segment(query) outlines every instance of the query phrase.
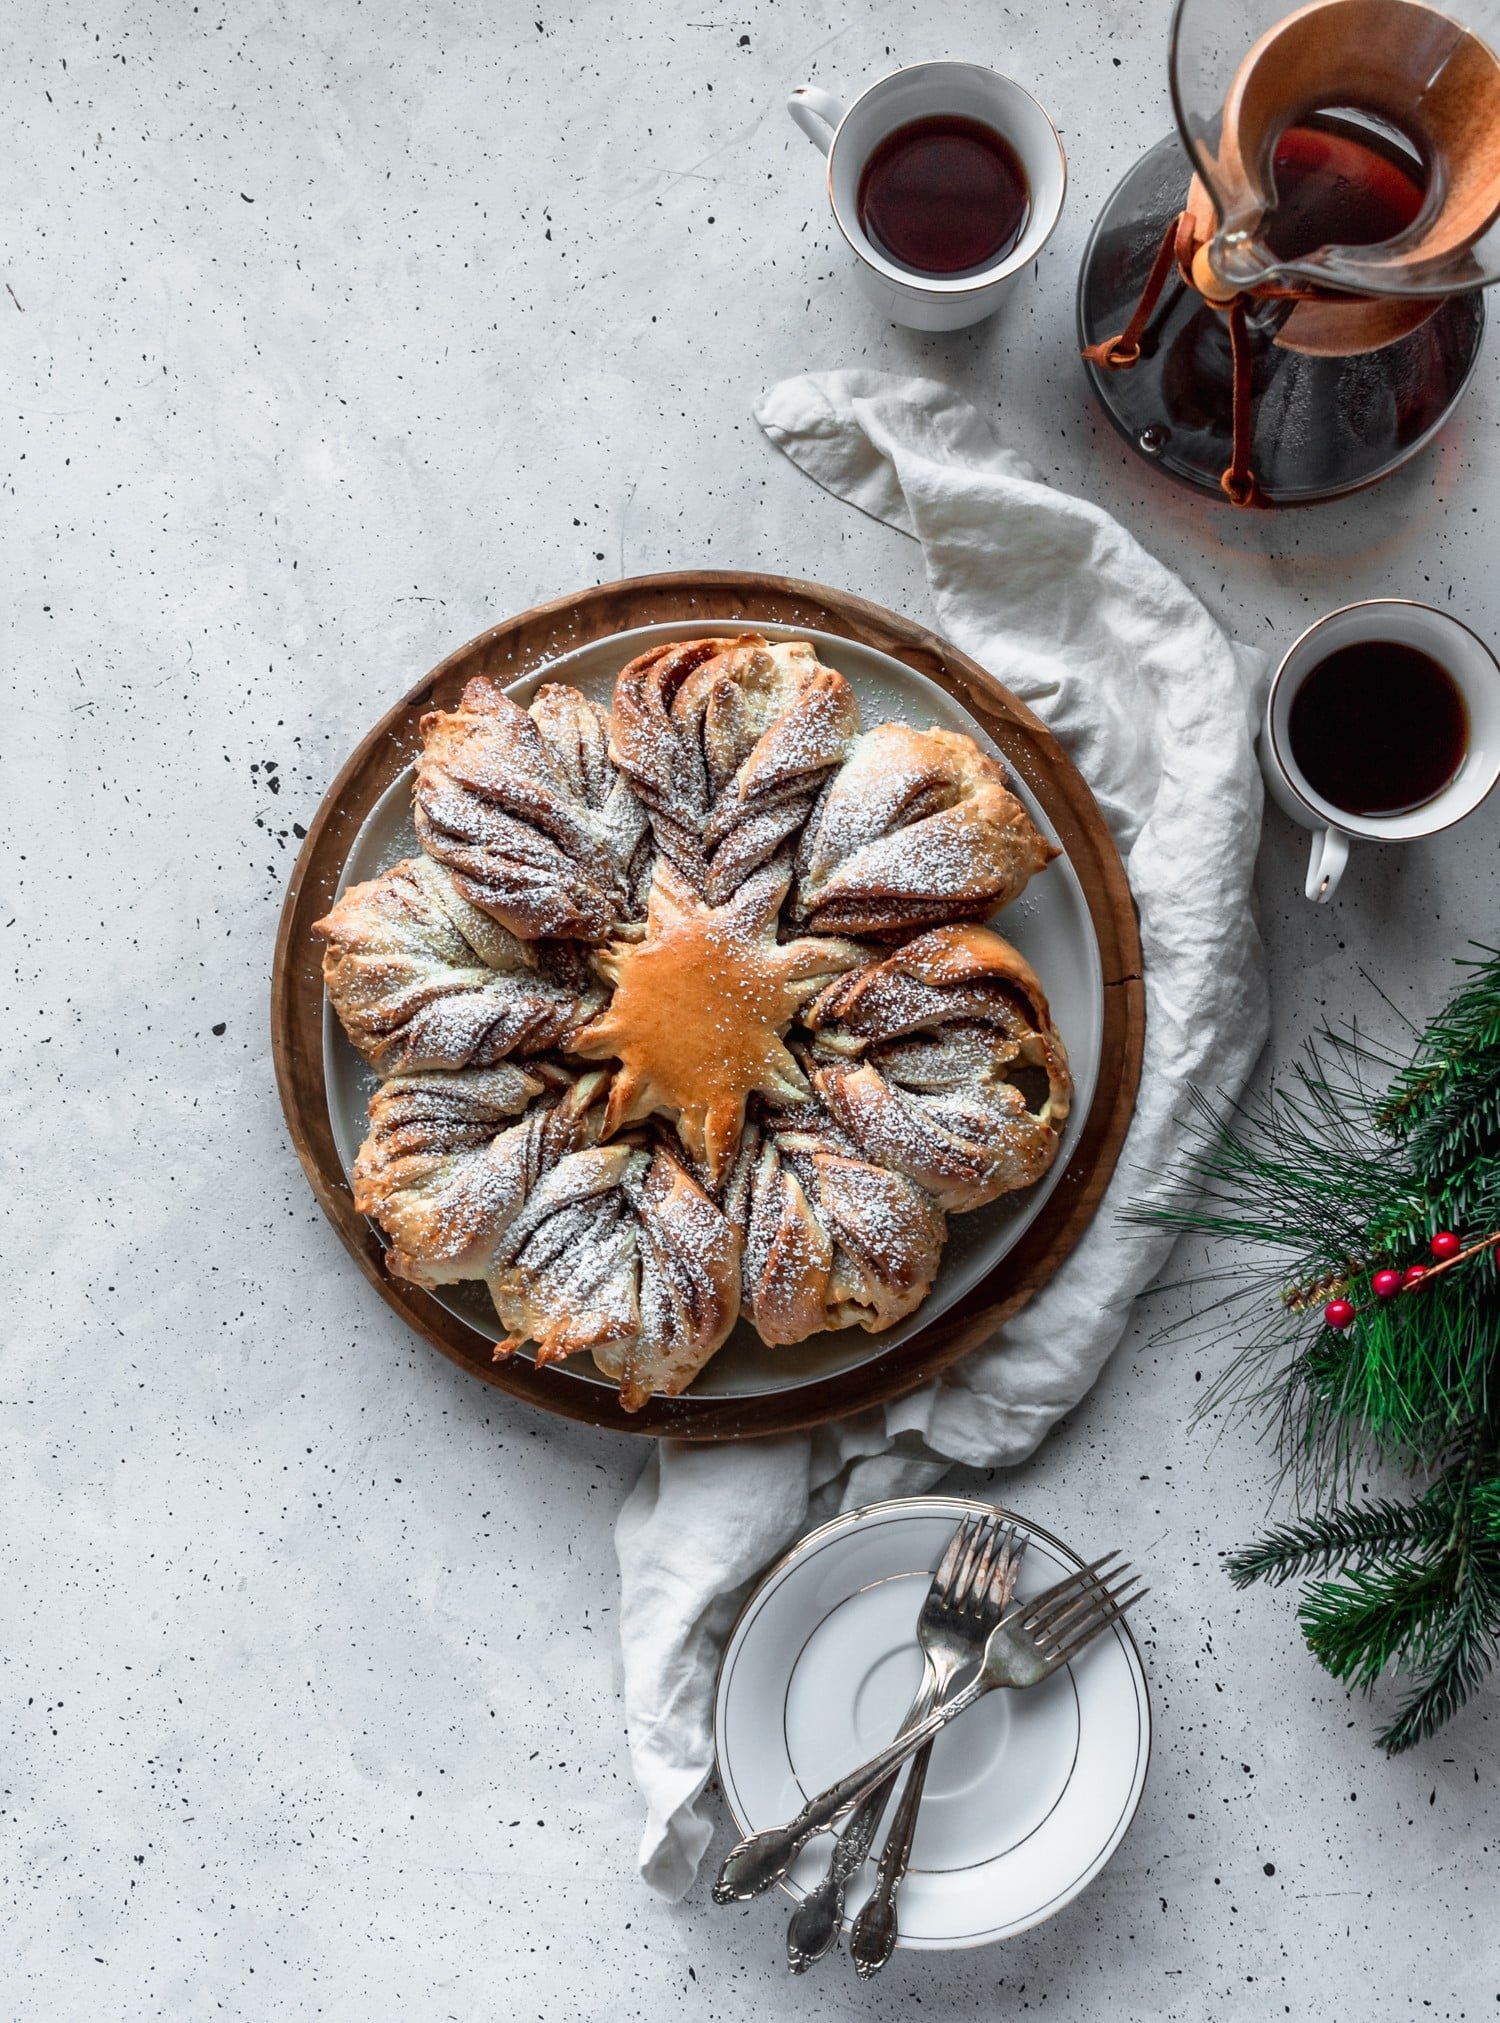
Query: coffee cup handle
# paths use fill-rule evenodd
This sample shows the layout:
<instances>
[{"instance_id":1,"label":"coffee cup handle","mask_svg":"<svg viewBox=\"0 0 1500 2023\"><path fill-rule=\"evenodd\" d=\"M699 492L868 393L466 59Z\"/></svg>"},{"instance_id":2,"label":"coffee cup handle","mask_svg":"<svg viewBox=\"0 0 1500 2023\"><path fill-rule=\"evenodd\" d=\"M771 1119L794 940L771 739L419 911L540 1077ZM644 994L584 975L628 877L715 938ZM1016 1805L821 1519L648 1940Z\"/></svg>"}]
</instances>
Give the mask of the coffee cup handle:
<instances>
[{"instance_id":1,"label":"coffee cup handle","mask_svg":"<svg viewBox=\"0 0 1500 2023\"><path fill-rule=\"evenodd\" d=\"M806 136L825 155L829 152L834 133L844 116L844 106L826 90L813 86L803 86L793 91L787 99L787 109L794 121Z\"/></svg>"},{"instance_id":2,"label":"coffee cup handle","mask_svg":"<svg viewBox=\"0 0 1500 2023\"><path fill-rule=\"evenodd\" d=\"M1343 831L1331 826L1314 832L1305 890L1307 899L1325 904L1334 894L1348 861L1349 851L1349 838Z\"/></svg>"}]
</instances>

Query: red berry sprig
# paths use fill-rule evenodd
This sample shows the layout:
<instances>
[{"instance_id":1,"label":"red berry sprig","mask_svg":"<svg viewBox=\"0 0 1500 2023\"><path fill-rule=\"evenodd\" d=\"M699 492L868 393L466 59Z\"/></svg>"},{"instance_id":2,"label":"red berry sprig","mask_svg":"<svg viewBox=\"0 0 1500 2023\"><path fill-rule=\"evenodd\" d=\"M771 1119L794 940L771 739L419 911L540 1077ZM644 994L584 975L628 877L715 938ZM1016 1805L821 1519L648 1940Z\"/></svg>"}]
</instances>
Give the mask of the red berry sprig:
<instances>
[{"instance_id":1,"label":"red berry sprig","mask_svg":"<svg viewBox=\"0 0 1500 2023\"><path fill-rule=\"evenodd\" d=\"M1429 1247L1434 1262L1431 1266L1414 1264L1403 1270L1386 1267L1375 1272L1370 1281L1372 1293L1383 1305L1402 1293L1415 1290L1452 1267L1483 1251L1500 1245L1500 1230L1466 1247L1460 1236L1451 1231L1439 1231L1431 1238ZM1349 1299L1341 1296L1328 1301L1322 1317L1329 1328L1340 1331L1351 1325L1359 1310Z\"/></svg>"}]
</instances>

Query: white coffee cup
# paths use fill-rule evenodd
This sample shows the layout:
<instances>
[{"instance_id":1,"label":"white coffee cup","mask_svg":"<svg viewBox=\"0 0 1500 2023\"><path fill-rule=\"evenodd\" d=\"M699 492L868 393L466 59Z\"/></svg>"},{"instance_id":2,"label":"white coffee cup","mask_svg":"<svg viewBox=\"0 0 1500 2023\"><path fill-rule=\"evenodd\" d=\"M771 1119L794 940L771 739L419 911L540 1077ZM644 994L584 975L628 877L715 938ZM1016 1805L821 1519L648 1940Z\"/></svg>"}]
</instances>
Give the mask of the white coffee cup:
<instances>
[{"instance_id":1,"label":"white coffee cup","mask_svg":"<svg viewBox=\"0 0 1500 2023\"><path fill-rule=\"evenodd\" d=\"M1351 839L1398 843L1442 831L1472 813L1500 780L1500 667L1490 649L1463 623L1441 610L1408 600L1380 599L1345 606L1316 621L1291 647L1272 678L1261 742L1261 766L1272 797L1295 822L1314 831L1305 891L1309 899L1324 903L1332 897L1347 863ZM1468 732L1464 755L1451 779L1433 796L1416 807L1389 814L1357 814L1320 796L1299 768L1289 734L1292 705L1305 680L1331 653L1362 641L1393 642L1429 655L1448 673L1462 697ZM1399 739L1402 726L1393 723L1390 735Z\"/></svg>"},{"instance_id":2,"label":"white coffee cup","mask_svg":"<svg viewBox=\"0 0 1500 2023\"><path fill-rule=\"evenodd\" d=\"M950 60L911 65L871 84L846 108L827 91L807 85L791 93L787 107L798 127L828 156L828 192L836 222L857 257L859 278L867 295L892 322L932 332L962 328L993 313L1016 276L1036 257L1058 223L1066 182L1066 163L1060 138L1044 110L1019 84L981 66ZM883 255L859 224L857 199L862 171L872 152L897 126L938 115L969 117L991 128L1010 144L1024 169L1031 195L1028 217L1020 239L1006 255L982 271L949 278L917 274Z\"/></svg>"}]
</instances>

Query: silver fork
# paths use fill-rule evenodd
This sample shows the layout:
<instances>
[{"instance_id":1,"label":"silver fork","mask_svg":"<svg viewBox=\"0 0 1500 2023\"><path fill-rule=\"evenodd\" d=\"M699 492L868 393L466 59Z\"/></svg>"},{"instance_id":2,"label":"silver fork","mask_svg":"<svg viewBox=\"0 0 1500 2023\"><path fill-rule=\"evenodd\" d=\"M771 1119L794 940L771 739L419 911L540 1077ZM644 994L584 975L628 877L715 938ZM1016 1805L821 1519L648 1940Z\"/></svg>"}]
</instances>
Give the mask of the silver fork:
<instances>
[{"instance_id":1,"label":"silver fork","mask_svg":"<svg viewBox=\"0 0 1500 2023\"><path fill-rule=\"evenodd\" d=\"M749 1899L778 1879L808 1840L827 1829L840 1814L876 1788L946 1725L995 1688L1028 1688L1041 1682L1071 1660L1149 1592L1113 1552L1070 1575L1012 1611L990 1632L974 1679L868 1761L810 1800L792 1821L745 1838L728 1854L712 1892L717 1903Z\"/></svg>"},{"instance_id":2,"label":"silver fork","mask_svg":"<svg viewBox=\"0 0 1500 2023\"><path fill-rule=\"evenodd\" d=\"M1014 1525L972 1515L959 1524L942 1557L918 1617L917 1635L924 1659L924 1674L899 1732L903 1733L940 1701L960 1671L977 1659L1012 1593L1024 1545ZM787 1929L787 1959L792 1972L803 1972L832 1948L841 1930L846 1887L865 1860L899 1772L895 1772L857 1805L836 1840L825 1873L791 1913Z\"/></svg>"},{"instance_id":3,"label":"silver fork","mask_svg":"<svg viewBox=\"0 0 1500 2023\"><path fill-rule=\"evenodd\" d=\"M859 1977L866 1978L884 1967L894 1948L898 1929L895 1908L896 1894L907 1873L933 1744L930 1740L919 1749L911 1764L901 1798L878 1859L873 1889L856 1917L850 1937L849 1951ZM997 1621L1012 1597L1026 1541L1022 1540L1012 1555L1002 1594L998 1595ZM888 1792L894 1784L896 1772L881 1789Z\"/></svg>"}]
</instances>

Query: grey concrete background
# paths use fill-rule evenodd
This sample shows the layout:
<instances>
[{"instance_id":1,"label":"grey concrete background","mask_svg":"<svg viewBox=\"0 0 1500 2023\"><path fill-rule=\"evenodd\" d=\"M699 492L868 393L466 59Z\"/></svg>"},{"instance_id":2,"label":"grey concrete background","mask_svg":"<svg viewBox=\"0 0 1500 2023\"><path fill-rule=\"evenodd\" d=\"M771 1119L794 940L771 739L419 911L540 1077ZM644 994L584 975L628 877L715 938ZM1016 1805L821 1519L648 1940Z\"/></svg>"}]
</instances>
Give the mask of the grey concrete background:
<instances>
[{"instance_id":1,"label":"grey concrete background","mask_svg":"<svg viewBox=\"0 0 1500 2023\"><path fill-rule=\"evenodd\" d=\"M1389 1765L1370 1750L1371 1722L1301 1652L1287 1596L1231 1594L1214 1561L1265 1514L1269 1459L1248 1428L1190 1429L1202 1353L1151 1345L1179 1294L1152 1299L1096 1392L1004 1493L1054 1529L1121 1539L1154 1570L1148 1634L1160 1743L1139 1823L1105 1879L1056 1922L1002 1951L899 1961L868 1990L835 1967L788 1983L774 1911L657 1903L634 1876L638 1810L621 1743L611 1523L640 1451L513 1408L414 1342L355 1275L314 1206L284 1139L267 1057L266 973L295 834L368 721L448 649L499 616L587 581L694 563L791 571L926 613L918 551L820 493L761 442L748 410L760 386L791 371L858 362L937 373L963 389L1059 484L1101 499L1242 635L1275 645L1327 604L1381 590L1434 598L1497 633L1495 349L1448 438L1414 470L1352 505L1289 518L1236 518L1180 498L1126 459L1089 403L1072 348L1071 288L1089 221L1122 168L1166 127L1166 0L828 5L666 0L427 4L20 0L4 20L3 501L11 657L3 828L6 1102L0 1679L0 2015L19 2017L650 2018L851 2017L1448 2018L1495 2014L1494 1851L1500 1828L1491 1694L1431 1748ZM1064 128L1073 174L1065 217L1032 288L977 332L928 340L884 327L862 306L821 203L817 159L780 110L784 91L946 53L994 63L1033 87ZM1381 1011L1362 969L1414 1014L1433 1004L1465 939L1493 932L1495 809L1430 845L1359 852L1336 906L1302 904L1300 838L1270 816L1260 882L1281 1061L1319 1016Z\"/></svg>"}]
</instances>

